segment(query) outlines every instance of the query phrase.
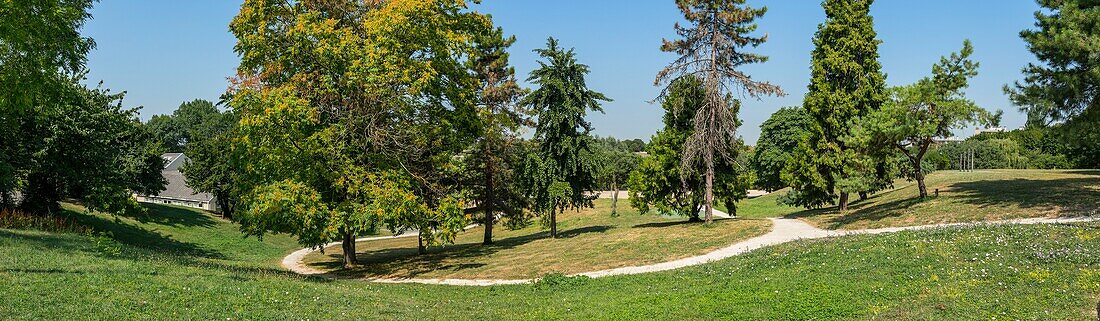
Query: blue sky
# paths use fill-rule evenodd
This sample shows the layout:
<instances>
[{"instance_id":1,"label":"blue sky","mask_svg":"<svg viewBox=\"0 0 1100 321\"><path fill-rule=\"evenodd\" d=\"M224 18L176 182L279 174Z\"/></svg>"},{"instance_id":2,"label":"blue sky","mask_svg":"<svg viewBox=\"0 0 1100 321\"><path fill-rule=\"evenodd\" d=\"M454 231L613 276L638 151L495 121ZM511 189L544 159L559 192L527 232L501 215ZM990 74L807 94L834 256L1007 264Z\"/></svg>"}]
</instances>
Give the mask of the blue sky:
<instances>
[{"instance_id":1,"label":"blue sky","mask_svg":"<svg viewBox=\"0 0 1100 321\"><path fill-rule=\"evenodd\" d=\"M533 49L543 46L548 35L560 39L563 45L576 48L580 62L590 65L589 86L616 100L605 105L605 114L589 115L598 135L647 139L659 129L662 110L650 102L659 90L652 84L655 73L675 57L657 50L662 38L673 36L672 25L681 19L673 1L583 0L486 0L472 9L492 14L496 23L519 38L512 51L512 61L523 79L537 64ZM108 89L127 91L126 106L142 106L142 118L172 112L181 102L198 98L214 100L225 90L239 58L231 51L235 40L226 27L239 8L238 1L214 0L177 1L161 0L103 0L92 9L93 18L83 32L96 40L98 47L89 57L89 83L103 82ZM1001 86L1021 78L1020 69L1034 59L1017 33L1033 26L1034 1L880 0L871 8L882 45L879 50L889 85L908 84L930 73L931 67L939 57L960 49L963 39L971 39L976 47L975 59L981 63L980 75L974 79L967 95L988 110L1005 109L1005 124L1011 128L1022 126L1025 119L1002 93ZM745 68L753 77L780 85L790 95L744 101L740 117L745 121L740 134L751 144L759 137L759 124L780 107L800 104L809 80L811 40L817 25L825 19L818 0L749 0L753 6L767 5L769 12L760 22L760 31L768 33L771 40L755 51L772 57L770 62ZM965 135L973 132L973 127L956 132Z\"/></svg>"}]
</instances>

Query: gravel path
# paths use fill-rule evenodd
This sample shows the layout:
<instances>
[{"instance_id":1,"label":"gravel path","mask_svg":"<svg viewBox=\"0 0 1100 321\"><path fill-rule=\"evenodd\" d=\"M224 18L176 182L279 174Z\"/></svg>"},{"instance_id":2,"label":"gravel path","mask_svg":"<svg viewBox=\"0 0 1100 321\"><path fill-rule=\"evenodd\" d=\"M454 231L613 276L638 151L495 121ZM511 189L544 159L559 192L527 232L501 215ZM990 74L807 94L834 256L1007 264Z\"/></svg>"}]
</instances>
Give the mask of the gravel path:
<instances>
[{"instance_id":1,"label":"gravel path","mask_svg":"<svg viewBox=\"0 0 1100 321\"><path fill-rule=\"evenodd\" d=\"M902 231L921 230L950 227L958 227L986 225L1023 224L1059 224L1098 221L1100 216L1072 218L1034 218L972 223L957 223L856 230L822 230L798 219L772 218L773 225L772 231L764 235L745 240L723 248L702 255L666 262L648 265L626 267L573 274L573 276L585 276L595 278L620 275L628 275L663 271L703 264L732 257L765 247L799 240L816 239L851 235L892 233ZM492 280L480 279L450 279L404 278L395 279L379 278L365 278L366 281L382 283L411 283L468 286L484 286L532 283L535 279ZM284 258L282 266L296 273L307 275L317 275L325 272L304 265L300 261L305 255L315 251L311 249L302 249L291 254ZM401 235L358 239L364 241L413 236L417 234L407 234ZM715 217L728 218L728 214L716 210Z\"/></svg>"}]
</instances>

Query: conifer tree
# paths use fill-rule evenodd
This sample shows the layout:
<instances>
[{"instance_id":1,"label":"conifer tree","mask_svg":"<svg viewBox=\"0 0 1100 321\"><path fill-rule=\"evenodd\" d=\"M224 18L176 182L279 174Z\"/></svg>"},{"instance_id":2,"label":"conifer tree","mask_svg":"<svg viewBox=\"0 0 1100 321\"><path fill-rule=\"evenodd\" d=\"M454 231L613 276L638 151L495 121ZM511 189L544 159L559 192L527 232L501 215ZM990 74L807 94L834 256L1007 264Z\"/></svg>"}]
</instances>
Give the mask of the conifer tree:
<instances>
[{"instance_id":1,"label":"conifer tree","mask_svg":"<svg viewBox=\"0 0 1100 321\"><path fill-rule=\"evenodd\" d=\"M814 208L835 202L841 211L847 210L851 194L872 191L889 183L886 173L885 155L870 148L862 149L848 142L854 122L874 111L880 109L886 99L885 75L881 71L878 50L879 43L869 11L874 0L825 0L823 5L827 19L819 28L814 38L815 49L812 53L812 79L803 103L805 111L811 118L808 134L802 141L784 171L783 176L793 189L787 200L792 204Z\"/></svg>"},{"instance_id":2,"label":"conifer tree","mask_svg":"<svg viewBox=\"0 0 1100 321\"><path fill-rule=\"evenodd\" d=\"M662 97L667 93L676 79L686 76L695 76L702 80L706 96L702 105L694 114L694 131L684 144L682 163L682 180L687 180L702 169L705 187L704 204L706 223L713 221L714 185L716 169L721 161L733 162L734 156L729 147L738 144L737 130L739 126L737 115L738 101L731 99L734 93L757 99L766 95L785 95L778 86L769 83L756 81L738 69L744 65L767 62L767 56L742 51L747 46L756 47L767 41L767 34L758 37L749 35L758 29L754 21L766 13L766 8L752 8L745 5L745 0L677 0L677 5L688 22L688 26L675 25L675 29L680 38L675 40L664 40L661 50L679 55L676 60L658 73L654 85L663 86Z\"/></svg>"},{"instance_id":3,"label":"conifer tree","mask_svg":"<svg viewBox=\"0 0 1100 321\"><path fill-rule=\"evenodd\" d=\"M522 100L521 104L537 111L538 119L534 138L539 144L538 152L529 157L525 176L528 181L528 196L533 200L535 210L543 214L551 230L551 236L557 238L556 215L568 208L592 207L592 192L596 185L594 168L591 157L594 140L591 136L592 126L584 118L588 110L602 112L600 101L611 101L605 95L587 88L585 77L589 70L588 66L578 63L573 49L566 50L560 47L556 39L548 38L547 48L534 50L547 61L540 61L540 68L532 71L528 80L540 86Z\"/></svg>"}]
</instances>

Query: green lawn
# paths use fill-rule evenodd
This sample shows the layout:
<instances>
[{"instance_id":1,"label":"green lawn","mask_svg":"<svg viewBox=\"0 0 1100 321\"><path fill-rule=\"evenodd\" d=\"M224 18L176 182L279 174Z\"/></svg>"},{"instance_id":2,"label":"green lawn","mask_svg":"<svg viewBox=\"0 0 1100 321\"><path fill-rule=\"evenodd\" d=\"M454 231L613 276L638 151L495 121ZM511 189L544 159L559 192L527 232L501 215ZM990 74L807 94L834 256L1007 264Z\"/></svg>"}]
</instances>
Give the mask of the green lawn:
<instances>
[{"instance_id":1,"label":"green lawn","mask_svg":"<svg viewBox=\"0 0 1100 321\"><path fill-rule=\"evenodd\" d=\"M291 275L275 268L275 261L297 246L288 238L270 237L260 241L242 238L230 222L184 210L154 207L154 216L143 221L92 215L83 218L100 228L113 230L118 239L15 230L0 231L0 317L13 320L194 319L202 320L281 319L320 320L379 319L430 320L539 319L678 319L953 320L957 319L1012 320L1096 320L1095 309L1100 296L1100 224L959 228L789 243L709 264L659 273L596 279L556 279L540 285L469 287L376 284L351 280L335 281Z\"/></svg>"},{"instance_id":2,"label":"green lawn","mask_svg":"<svg viewBox=\"0 0 1100 321\"><path fill-rule=\"evenodd\" d=\"M494 232L495 245L482 245L484 230L478 227L460 234L454 245L431 248L427 255L417 255L417 241L415 237L360 242L356 245L361 267L350 270L338 270L337 274L344 277L449 278L484 279L527 279L553 273L569 274L614 268L658 263L706 253L770 231L771 222L763 219L731 219L719 220L712 226L687 222L686 218L642 215L622 201L618 216L610 215L610 200L600 199L595 201L595 208L566 212L559 216L559 239L550 239L547 230L538 223L516 231L498 227ZM327 249L324 255L318 252L308 255L305 259L312 267L324 270L338 269L343 261L339 245Z\"/></svg>"}]
</instances>

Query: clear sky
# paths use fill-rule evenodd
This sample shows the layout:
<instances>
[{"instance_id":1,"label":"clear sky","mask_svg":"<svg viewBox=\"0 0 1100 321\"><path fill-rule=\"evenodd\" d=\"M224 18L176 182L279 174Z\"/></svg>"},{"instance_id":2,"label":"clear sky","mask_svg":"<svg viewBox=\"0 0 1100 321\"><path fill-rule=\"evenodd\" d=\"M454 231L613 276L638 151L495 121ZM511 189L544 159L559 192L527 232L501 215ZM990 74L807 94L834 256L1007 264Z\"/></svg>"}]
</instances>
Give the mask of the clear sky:
<instances>
[{"instance_id":1,"label":"clear sky","mask_svg":"<svg viewBox=\"0 0 1100 321\"><path fill-rule=\"evenodd\" d=\"M548 35L560 39L563 45L575 47L580 61L591 66L588 85L616 100L605 105L605 114L590 115L598 135L647 139L660 128L662 111L658 105L648 103L659 91L653 84L654 74L675 57L657 50L662 38L673 36L672 25L681 18L672 0L556 0L486 0L472 9L492 14L495 22L519 39L513 48L512 61L523 80L537 64L532 49L542 47ZM102 81L108 89L127 92L126 106L143 106L142 118L172 112L181 102L198 98L216 101L227 86L226 77L232 75L239 59L232 50L235 40L226 27L239 8L239 1L217 0L103 0L92 9L93 18L83 32L95 39L99 47L89 56L89 83ZM1033 0L880 0L871 8L882 45L879 49L888 85L908 84L930 73L931 67L939 57L960 49L963 39L973 40L981 70L968 92L968 96L989 110L1005 109L1004 123L1010 128L1021 127L1025 119L1003 94L1001 87L1020 78L1020 68L1034 60L1017 33L1033 26L1037 6ZM768 33L771 40L755 51L772 57L770 62L745 68L753 77L780 85L790 95L744 101L740 117L745 121L740 134L752 145L758 137L760 124L778 108L800 104L808 85L813 33L825 17L817 0L750 0L750 5L769 7L769 11L760 22L760 31ZM969 136L973 127L956 133Z\"/></svg>"}]
</instances>

